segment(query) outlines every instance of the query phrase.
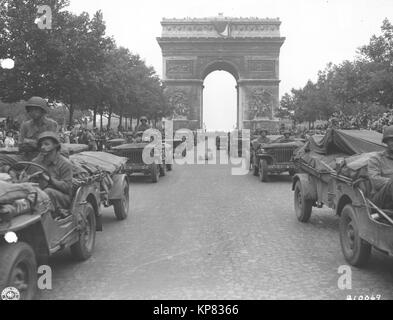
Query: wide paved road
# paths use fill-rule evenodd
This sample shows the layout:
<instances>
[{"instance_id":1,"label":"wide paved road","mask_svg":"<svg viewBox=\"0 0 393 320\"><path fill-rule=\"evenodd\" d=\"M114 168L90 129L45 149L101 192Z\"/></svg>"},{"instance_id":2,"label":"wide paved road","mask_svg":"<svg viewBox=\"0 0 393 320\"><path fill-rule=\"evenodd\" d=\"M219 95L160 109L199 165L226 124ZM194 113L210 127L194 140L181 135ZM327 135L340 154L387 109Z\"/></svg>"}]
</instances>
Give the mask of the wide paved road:
<instances>
[{"instance_id":1,"label":"wide paved road","mask_svg":"<svg viewBox=\"0 0 393 320\"><path fill-rule=\"evenodd\" d=\"M40 299L287 299L345 299L347 295L381 295L385 299L393 299L393 259L375 252L370 263L365 269L352 268L352 290L339 290L338 285L338 267L347 264L341 254L338 232L338 220L329 209L315 209L309 224L297 223L293 210L293 197L290 177L284 175L274 179L269 183L262 183L250 173L244 176L231 176L229 166L211 165L178 166L157 184L153 184L147 179L136 177L131 186L131 214L127 221L117 222L111 208L104 211L104 231L97 234L96 251L91 259L83 263L73 263L68 253L64 253L51 260L53 268L53 290L40 292Z\"/></svg>"}]
</instances>

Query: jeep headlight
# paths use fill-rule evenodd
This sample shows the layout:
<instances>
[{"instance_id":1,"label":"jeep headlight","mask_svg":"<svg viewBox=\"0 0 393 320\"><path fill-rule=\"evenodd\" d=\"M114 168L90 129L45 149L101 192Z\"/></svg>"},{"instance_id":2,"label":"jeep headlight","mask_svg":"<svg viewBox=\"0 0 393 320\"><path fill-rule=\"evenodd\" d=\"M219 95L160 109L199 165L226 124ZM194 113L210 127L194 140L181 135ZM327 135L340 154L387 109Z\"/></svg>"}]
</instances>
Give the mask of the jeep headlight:
<instances>
[{"instance_id":1,"label":"jeep headlight","mask_svg":"<svg viewBox=\"0 0 393 320\"><path fill-rule=\"evenodd\" d=\"M9 231L11 232L7 232L4 236L4 239L7 243L12 244L12 243L16 243L18 242L18 238L15 232Z\"/></svg>"}]
</instances>

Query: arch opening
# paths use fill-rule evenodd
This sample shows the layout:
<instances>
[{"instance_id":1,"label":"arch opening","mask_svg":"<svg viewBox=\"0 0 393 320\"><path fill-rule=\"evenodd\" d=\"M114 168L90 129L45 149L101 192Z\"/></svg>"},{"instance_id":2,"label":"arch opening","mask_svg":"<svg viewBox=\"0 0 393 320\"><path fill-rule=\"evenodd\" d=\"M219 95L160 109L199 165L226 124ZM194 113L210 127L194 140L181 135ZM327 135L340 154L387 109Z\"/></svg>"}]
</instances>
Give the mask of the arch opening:
<instances>
[{"instance_id":1,"label":"arch opening","mask_svg":"<svg viewBox=\"0 0 393 320\"><path fill-rule=\"evenodd\" d=\"M239 74L237 69L236 66L231 63L227 61L221 61L215 61L211 63L205 67L202 73L202 80L205 80L208 75L216 71L225 71L231 74L235 79L237 82L239 79Z\"/></svg>"},{"instance_id":2,"label":"arch opening","mask_svg":"<svg viewBox=\"0 0 393 320\"><path fill-rule=\"evenodd\" d=\"M204 127L208 131L230 131L234 129L238 126L238 103L237 82L233 74L225 70L216 70L210 72L204 79L203 102L203 119Z\"/></svg>"}]
</instances>

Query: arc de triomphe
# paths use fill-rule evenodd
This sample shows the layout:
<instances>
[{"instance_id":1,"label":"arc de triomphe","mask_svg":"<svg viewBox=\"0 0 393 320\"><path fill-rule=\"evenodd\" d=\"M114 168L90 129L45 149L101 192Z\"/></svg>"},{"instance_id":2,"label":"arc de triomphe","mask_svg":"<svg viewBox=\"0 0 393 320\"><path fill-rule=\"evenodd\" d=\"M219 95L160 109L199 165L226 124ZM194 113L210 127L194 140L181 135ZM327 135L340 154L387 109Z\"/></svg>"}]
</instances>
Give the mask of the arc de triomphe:
<instances>
[{"instance_id":1,"label":"arc de triomphe","mask_svg":"<svg viewBox=\"0 0 393 320\"><path fill-rule=\"evenodd\" d=\"M280 34L280 19L242 18L231 18L220 16L209 18L164 19L160 22L162 26L162 34L157 40L162 50L163 62L163 80L169 100L174 108L173 118L175 123L176 129L181 128L198 129L202 128L203 114L203 82L208 74L217 70L224 70L233 75L237 82L237 124L239 129L251 129L268 125L274 122L274 114L279 104L279 59L280 49L285 40Z\"/></svg>"}]
</instances>

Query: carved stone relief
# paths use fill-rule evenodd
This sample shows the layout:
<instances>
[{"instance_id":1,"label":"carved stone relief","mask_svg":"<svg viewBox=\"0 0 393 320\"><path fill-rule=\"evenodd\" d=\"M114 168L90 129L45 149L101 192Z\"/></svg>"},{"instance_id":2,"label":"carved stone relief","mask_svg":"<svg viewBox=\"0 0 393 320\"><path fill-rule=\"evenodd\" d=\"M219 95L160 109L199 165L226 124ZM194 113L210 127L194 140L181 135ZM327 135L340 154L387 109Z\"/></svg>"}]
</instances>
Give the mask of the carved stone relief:
<instances>
[{"instance_id":1,"label":"carved stone relief","mask_svg":"<svg viewBox=\"0 0 393 320\"><path fill-rule=\"evenodd\" d=\"M273 77L275 73L275 61L273 60L249 60L248 63L248 70L251 72L263 72Z\"/></svg>"},{"instance_id":2,"label":"carved stone relief","mask_svg":"<svg viewBox=\"0 0 393 320\"><path fill-rule=\"evenodd\" d=\"M173 119L185 120L189 119L189 117L191 113L191 107L187 97L187 93L184 91L179 89L174 91L169 94L169 103L171 107L173 110Z\"/></svg>"},{"instance_id":3,"label":"carved stone relief","mask_svg":"<svg viewBox=\"0 0 393 320\"><path fill-rule=\"evenodd\" d=\"M248 114L249 112L248 120L268 119L272 119L273 99L273 95L267 90L262 88L258 88L251 91L249 99L248 108Z\"/></svg>"},{"instance_id":4,"label":"carved stone relief","mask_svg":"<svg viewBox=\"0 0 393 320\"><path fill-rule=\"evenodd\" d=\"M192 74L193 72L193 61L191 60L167 60L166 65L166 71L167 75L180 74Z\"/></svg>"}]
</instances>

